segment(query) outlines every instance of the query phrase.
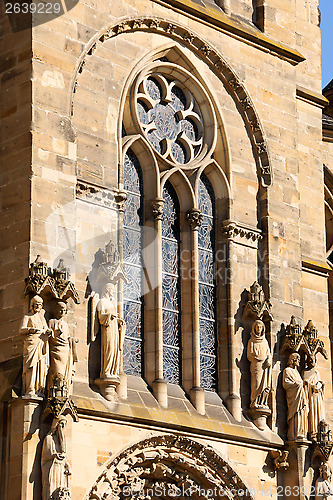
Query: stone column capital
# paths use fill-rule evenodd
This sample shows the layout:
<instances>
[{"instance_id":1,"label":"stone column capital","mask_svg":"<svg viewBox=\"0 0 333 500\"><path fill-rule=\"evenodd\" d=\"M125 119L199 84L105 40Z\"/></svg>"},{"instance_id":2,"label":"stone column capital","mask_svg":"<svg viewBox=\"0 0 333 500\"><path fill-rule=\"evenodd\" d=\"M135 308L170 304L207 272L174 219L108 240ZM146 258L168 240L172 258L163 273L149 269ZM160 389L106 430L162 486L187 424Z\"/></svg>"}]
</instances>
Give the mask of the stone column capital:
<instances>
[{"instance_id":1,"label":"stone column capital","mask_svg":"<svg viewBox=\"0 0 333 500\"><path fill-rule=\"evenodd\" d=\"M156 198L156 199L151 201L151 204L153 216L155 220L162 220L163 212L164 205L165 201L163 198Z\"/></svg>"},{"instance_id":2,"label":"stone column capital","mask_svg":"<svg viewBox=\"0 0 333 500\"><path fill-rule=\"evenodd\" d=\"M114 195L115 201L117 205L119 212L124 212L125 205L126 199L127 201L127 196L126 192L122 190L118 190Z\"/></svg>"},{"instance_id":3,"label":"stone column capital","mask_svg":"<svg viewBox=\"0 0 333 500\"><path fill-rule=\"evenodd\" d=\"M187 218L192 230L198 230L201 226L203 218L203 215L199 209L196 209L194 208L187 212Z\"/></svg>"}]
</instances>

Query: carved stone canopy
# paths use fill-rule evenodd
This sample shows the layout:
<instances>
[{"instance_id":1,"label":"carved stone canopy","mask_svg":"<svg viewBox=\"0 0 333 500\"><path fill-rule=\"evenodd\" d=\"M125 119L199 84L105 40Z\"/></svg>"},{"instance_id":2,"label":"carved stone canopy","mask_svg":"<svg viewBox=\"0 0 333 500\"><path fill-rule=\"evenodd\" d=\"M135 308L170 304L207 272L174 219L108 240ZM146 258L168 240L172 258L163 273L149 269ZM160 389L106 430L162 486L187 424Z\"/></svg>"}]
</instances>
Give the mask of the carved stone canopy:
<instances>
[{"instance_id":1,"label":"carved stone canopy","mask_svg":"<svg viewBox=\"0 0 333 500\"><path fill-rule=\"evenodd\" d=\"M263 320L267 320L272 321L273 317L271 311L272 304L267 300L266 300L264 292L260 284L256 280L250 288L250 291L248 291L248 301L245 306L243 316L248 317L254 320L258 319Z\"/></svg>"},{"instance_id":2,"label":"carved stone canopy","mask_svg":"<svg viewBox=\"0 0 333 500\"><path fill-rule=\"evenodd\" d=\"M251 493L244 483L227 462L210 447L182 436L172 435L161 435L140 442L112 458L92 488L87 498L91 500L100 500L108 498L118 500L125 498L125 493L128 498L180 498L191 498L197 500L204 498L225 498L241 500L252 498Z\"/></svg>"},{"instance_id":3,"label":"carved stone canopy","mask_svg":"<svg viewBox=\"0 0 333 500\"><path fill-rule=\"evenodd\" d=\"M95 255L95 261L93 265L93 269L89 276L89 281L92 289L94 290L96 285L101 288L107 283L116 284L119 280L123 280L126 283L128 283L128 278L123 263L121 262L119 253L116 245L111 241L107 243L104 250L100 249Z\"/></svg>"},{"instance_id":4,"label":"carved stone canopy","mask_svg":"<svg viewBox=\"0 0 333 500\"><path fill-rule=\"evenodd\" d=\"M32 294L33 295L49 295L58 300L67 301L70 296L76 304L80 303L79 297L76 289L73 283L69 280L70 276L69 270L65 267L63 259L60 259L58 266L53 270L46 264L48 263L42 261L40 255L37 255L36 260L30 265L29 276L25 281L24 295Z\"/></svg>"},{"instance_id":5,"label":"carved stone canopy","mask_svg":"<svg viewBox=\"0 0 333 500\"><path fill-rule=\"evenodd\" d=\"M319 459L319 463L327 462L331 455L333 448L333 443L332 432L329 426L326 421L320 421L317 436L317 441L315 442L312 454L312 462L315 462L315 458Z\"/></svg>"},{"instance_id":6,"label":"carved stone canopy","mask_svg":"<svg viewBox=\"0 0 333 500\"><path fill-rule=\"evenodd\" d=\"M286 334L283 340L281 350L281 354L287 351L292 352L299 352L306 356L315 356L320 352L327 360L327 353L322 340L318 338L318 331L311 320L308 321L306 326L302 332L300 324L297 323L295 316L292 316L289 324L286 328Z\"/></svg>"},{"instance_id":7,"label":"carved stone canopy","mask_svg":"<svg viewBox=\"0 0 333 500\"><path fill-rule=\"evenodd\" d=\"M77 408L75 404L68 396L68 389L67 385L62 376L58 376L54 378L53 385L49 390L46 407L43 413L43 417L44 421L50 414L55 418L58 418L62 415L70 414L74 421L78 422Z\"/></svg>"}]
</instances>

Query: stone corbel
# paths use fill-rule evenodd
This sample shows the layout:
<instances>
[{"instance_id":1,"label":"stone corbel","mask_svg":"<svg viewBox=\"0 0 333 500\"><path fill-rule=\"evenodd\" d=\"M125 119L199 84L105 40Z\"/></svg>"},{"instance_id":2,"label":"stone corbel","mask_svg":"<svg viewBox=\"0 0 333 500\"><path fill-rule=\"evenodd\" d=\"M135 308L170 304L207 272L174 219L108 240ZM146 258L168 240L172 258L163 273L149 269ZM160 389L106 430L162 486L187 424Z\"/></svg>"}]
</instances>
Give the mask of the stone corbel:
<instances>
[{"instance_id":1,"label":"stone corbel","mask_svg":"<svg viewBox=\"0 0 333 500\"><path fill-rule=\"evenodd\" d=\"M271 450L269 453L272 459L273 463L273 467L275 471L281 470L287 470L289 467L288 458L289 452L285 450Z\"/></svg>"},{"instance_id":2,"label":"stone corbel","mask_svg":"<svg viewBox=\"0 0 333 500\"><path fill-rule=\"evenodd\" d=\"M258 248L258 242L262 240L262 231L256 228L237 223L237 222L229 220L222 221L222 232L225 238L234 242L235 243L253 248Z\"/></svg>"}]
</instances>

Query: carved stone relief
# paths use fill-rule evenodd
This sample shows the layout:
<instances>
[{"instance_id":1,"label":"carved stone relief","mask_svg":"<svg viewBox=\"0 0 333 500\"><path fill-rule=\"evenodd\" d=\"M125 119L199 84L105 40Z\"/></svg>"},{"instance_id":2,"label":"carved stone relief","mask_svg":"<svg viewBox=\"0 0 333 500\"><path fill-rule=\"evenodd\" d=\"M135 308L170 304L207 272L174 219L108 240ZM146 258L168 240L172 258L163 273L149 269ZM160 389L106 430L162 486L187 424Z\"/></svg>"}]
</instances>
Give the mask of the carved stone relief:
<instances>
[{"instance_id":1,"label":"carved stone relief","mask_svg":"<svg viewBox=\"0 0 333 500\"><path fill-rule=\"evenodd\" d=\"M252 498L249 490L232 468L211 448L184 437L173 435L164 435L142 441L123 452L112 460L109 463L92 488L88 496L90 500L100 500L107 498L118 500L125 498L147 498L147 494L157 496L160 491L163 498L175 497L204 498L209 498L209 494L213 491L213 497L222 497L239 499Z\"/></svg>"},{"instance_id":2,"label":"carved stone relief","mask_svg":"<svg viewBox=\"0 0 333 500\"><path fill-rule=\"evenodd\" d=\"M46 381L49 365L48 338L50 331L44 316L45 312L43 308L43 300L40 296L36 295L31 299L30 309L30 313L26 314L23 318L20 329L20 333L24 335L23 352L22 392L22 396L33 397L37 396L44 397L46 385Z\"/></svg>"},{"instance_id":3,"label":"carved stone relief","mask_svg":"<svg viewBox=\"0 0 333 500\"><path fill-rule=\"evenodd\" d=\"M288 365L283 372L283 386L286 392L288 413L287 417L288 429L288 433L287 437L289 441L293 441L306 440L308 429L308 402L307 395L305 391L303 381L299 372L298 369L300 365L300 355L297 353L293 353L289 356Z\"/></svg>"},{"instance_id":4,"label":"carved stone relief","mask_svg":"<svg viewBox=\"0 0 333 500\"><path fill-rule=\"evenodd\" d=\"M270 322L272 318L270 302L266 299L262 288L259 283L255 280L248 293L248 300L244 308L243 317L244 321L251 322L251 335L247 345L247 358L250 362L251 388L250 406L246 413L250 416L256 426L261 430L265 430L267 417L271 414L271 409L269 406L269 400L272 389L272 376L271 372L272 358L271 350L265 334L266 327L263 321Z\"/></svg>"},{"instance_id":5,"label":"carved stone relief","mask_svg":"<svg viewBox=\"0 0 333 500\"><path fill-rule=\"evenodd\" d=\"M115 397L115 390L120 382L120 374L122 350L126 326L124 321L118 311L118 284L119 280L128 281L124 266L121 261L118 251L115 245L110 241L106 246L104 252L100 249L92 271L89 276L89 282L91 286L92 292L89 304L90 310L90 337L93 342L100 330L101 336L101 361L100 376L94 381L103 396L109 401L113 401ZM101 298L99 293L101 289Z\"/></svg>"}]
</instances>

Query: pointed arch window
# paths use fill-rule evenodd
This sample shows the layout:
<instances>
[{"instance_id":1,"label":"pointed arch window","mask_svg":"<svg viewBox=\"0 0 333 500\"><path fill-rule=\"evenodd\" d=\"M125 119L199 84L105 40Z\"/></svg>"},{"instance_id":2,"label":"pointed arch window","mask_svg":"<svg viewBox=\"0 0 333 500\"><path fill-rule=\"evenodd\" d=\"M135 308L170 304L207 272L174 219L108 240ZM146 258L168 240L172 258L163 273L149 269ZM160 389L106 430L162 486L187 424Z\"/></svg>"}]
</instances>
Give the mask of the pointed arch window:
<instances>
[{"instance_id":1,"label":"pointed arch window","mask_svg":"<svg viewBox=\"0 0 333 500\"><path fill-rule=\"evenodd\" d=\"M199 275L199 311L200 333L200 373L201 387L207 390L216 390L216 310L215 305L216 299L215 274L214 270L215 266L214 258L215 246L215 199L212 187L207 177L203 173L199 180L198 202L200 210L203 216L201 227L199 228L198 239Z\"/></svg>"},{"instance_id":2,"label":"pointed arch window","mask_svg":"<svg viewBox=\"0 0 333 500\"><path fill-rule=\"evenodd\" d=\"M133 375L141 375L142 371L143 306L142 287L142 264L141 260L143 213L143 186L141 166L135 154L129 149L126 153L124 159L124 188L127 194L127 198L124 209L123 232L123 255L124 263L129 283L124 285L123 294L123 305L124 317L126 324L126 333L124 341L123 354L123 369L125 373Z\"/></svg>"},{"instance_id":3,"label":"pointed arch window","mask_svg":"<svg viewBox=\"0 0 333 500\"><path fill-rule=\"evenodd\" d=\"M163 320L163 371L165 380L170 383L180 384L180 285L180 258L179 243L180 235L179 204L177 196L171 184L166 182L162 195L165 201L163 210L162 229L162 298Z\"/></svg>"}]
</instances>

